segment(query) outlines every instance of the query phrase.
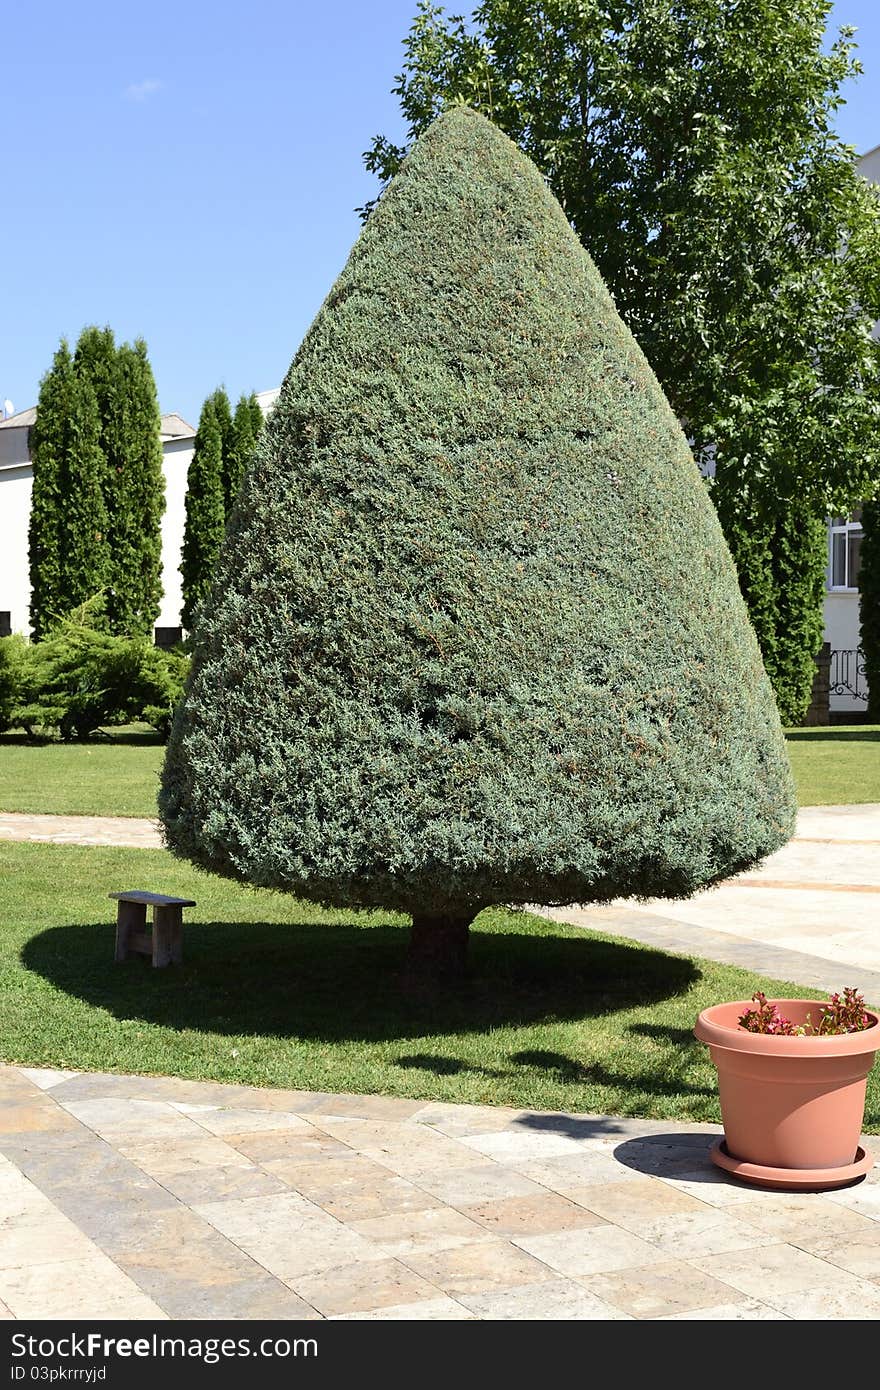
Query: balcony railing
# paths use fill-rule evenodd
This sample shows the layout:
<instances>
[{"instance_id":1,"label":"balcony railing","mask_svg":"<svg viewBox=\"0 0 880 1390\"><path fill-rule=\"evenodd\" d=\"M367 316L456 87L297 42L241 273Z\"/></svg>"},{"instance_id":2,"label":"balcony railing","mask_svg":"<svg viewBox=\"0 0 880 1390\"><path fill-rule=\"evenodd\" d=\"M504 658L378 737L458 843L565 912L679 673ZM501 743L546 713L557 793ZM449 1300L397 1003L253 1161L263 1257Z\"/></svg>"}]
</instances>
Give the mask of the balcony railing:
<instances>
[{"instance_id":1,"label":"balcony railing","mask_svg":"<svg viewBox=\"0 0 880 1390\"><path fill-rule=\"evenodd\" d=\"M856 701L865 702L868 698L868 688L866 674L864 652L860 649L832 649L830 654L831 658L830 671L830 695L848 697Z\"/></svg>"}]
</instances>

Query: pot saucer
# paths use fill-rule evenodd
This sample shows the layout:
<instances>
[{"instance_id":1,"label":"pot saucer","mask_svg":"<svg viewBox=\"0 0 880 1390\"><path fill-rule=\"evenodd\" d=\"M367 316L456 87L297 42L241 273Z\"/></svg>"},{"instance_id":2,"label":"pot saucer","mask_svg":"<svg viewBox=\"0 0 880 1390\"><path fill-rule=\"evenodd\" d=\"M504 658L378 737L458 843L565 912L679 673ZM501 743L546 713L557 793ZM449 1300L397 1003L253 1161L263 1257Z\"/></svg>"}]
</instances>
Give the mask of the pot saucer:
<instances>
[{"instance_id":1,"label":"pot saucer","mask_svg":"<svg viewBox=\"0 0 880 1390\"><path fill-rule=\"evenodd\" d=\"M874 1160L872 1152L861 1145L857 1148L854 1162L840 1167L821 1169L804 1169L780 1168L743 1161L729 1155L723 1137L713 1145L710 1154L713 1163L732 1175L746 1182L766 1188L795 1191L817 1191L844 1187L860 1179L873 1168Z\"/></svg>"}]
</instances>

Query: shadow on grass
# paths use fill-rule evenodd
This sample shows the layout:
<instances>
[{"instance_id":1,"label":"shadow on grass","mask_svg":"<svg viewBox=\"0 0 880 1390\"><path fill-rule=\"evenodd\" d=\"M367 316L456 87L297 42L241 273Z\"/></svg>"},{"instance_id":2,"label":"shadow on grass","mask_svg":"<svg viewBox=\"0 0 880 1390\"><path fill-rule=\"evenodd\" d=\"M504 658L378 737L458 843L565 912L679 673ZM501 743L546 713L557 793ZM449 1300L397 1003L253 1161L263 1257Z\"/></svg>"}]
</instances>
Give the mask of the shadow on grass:
<instances>
[{"instance_id":1,"label":"shadow on grass","mask_svg":"<svg viewBox=\"0 0 880 1390\"><path fill-rule=\"evenodd\" d=\"M673 997L687 990L700 974L691 961L641 946L542 931L474 930L468 976L453 987L412 995L401 989L399 974L407 944L406 928L347 923L185 923L183 966L156 970L142 957L117 966L113 960L114 928L108 924L56 926L33 937L22 950L22 963L61 990L119 1018L136 1019L177 1030L193 1029L225 1035L376 1042L599 1016ZM455 1059L418 1055L402 1065L455 1068ZM545 1057L543 1065L561 1067L554 1054L521 1054L521 1059ZM578 1065L563 1058L566 1069Z\"/></svg>"},{"instance_id":2,"label":"shadow on grass","mask_svg":"<svg viewBox=\"0 0 880 1390\"><path fill-rule=\"evenodd\" d=\"M880 729L838 725L825 727L820 730L797 730L786 733L786 740L790 742L801 741L813 743L827 741L840 742L844 741L859 742L875 742L880 743Z\"/></svg>"}]
</instances>

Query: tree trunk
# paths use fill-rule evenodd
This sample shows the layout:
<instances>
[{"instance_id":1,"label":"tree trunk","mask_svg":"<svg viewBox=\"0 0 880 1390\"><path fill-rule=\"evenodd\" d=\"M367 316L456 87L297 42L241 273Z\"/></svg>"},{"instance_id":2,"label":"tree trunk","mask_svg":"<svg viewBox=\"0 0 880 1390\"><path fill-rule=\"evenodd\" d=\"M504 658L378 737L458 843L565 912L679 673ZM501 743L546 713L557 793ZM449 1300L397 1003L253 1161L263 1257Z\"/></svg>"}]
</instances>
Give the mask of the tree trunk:
<instances>
[{"instance_id":1,"label":"tree trunk","mask_svg":"<svg viewBox=\"0 0 880 1390\"><path fill-rule=\"evenodd\" d=\"M405 976L411 981L453 979L465 973L470 922L475 914L470 911L458 913L451 911L435 914L420 913L413 915L413 922L405 969Z\"/></svg>"}]
</instances>

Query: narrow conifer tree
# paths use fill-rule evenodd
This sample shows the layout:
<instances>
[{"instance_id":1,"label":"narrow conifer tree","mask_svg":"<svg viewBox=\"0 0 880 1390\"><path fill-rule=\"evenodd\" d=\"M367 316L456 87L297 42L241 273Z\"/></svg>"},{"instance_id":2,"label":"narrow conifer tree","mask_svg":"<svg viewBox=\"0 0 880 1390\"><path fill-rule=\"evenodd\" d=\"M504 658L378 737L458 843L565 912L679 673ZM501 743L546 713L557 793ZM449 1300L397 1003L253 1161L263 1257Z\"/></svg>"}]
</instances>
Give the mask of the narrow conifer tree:
<instances>
[{"instance_id":1,"label":"narrow conifer tree","mask_svg":"<svg viewBox=\"0 0 880 1390\"><path fill-rule=\"evenodd\" d=\"M686 896L750 865L785 842L794 827L796 800L776 707L720 526L680 425L592 263L536 167L482 116L456 106L427 129L387 189L294 359L233 511L216 577L196 627L191 672L167 750L159 804L171 850L226 875L340 906L383 907L412 915L410 971L427 974L461 970L472 918L489 904L606 901L618 896Z\"/></svg>"},{"instance_id":2,"label":"narrow conifer tree","mask_svg":"<svg viewBox=\"0 0 880 1390\"><path fill-rule=\"evenodd\" d=\"M96 396L91 384L74 372L61 481L63 512L61 524L61 590L63 597L62 613L67 613L106 589L110 578L110 552L107 511L103 489L106 463L101 444L101 420Z\"/></svg>"},{"instance_id":3,"label":"narrow conifer tree","mask_svg":"<svg viewBox=\"0 0 880 1390\"><path fill-rule=\"evenodd\" d=\"M34 639L44 637L53 622L67 607L62 586L62 521L64 513L63 483L69 434L68 424L74 396L74 375L71 354L67 343L63 339L53 359L52 366L41 382L36 420L30 431L29 447L33 470L32 496L29 524L30 619Z\"/></svg>"},{"instance_id":4,"label":"narrow conifer tree","mask_svg":"<svg viewBox=\"0 0 880 1390\"><path fill-rule=\"evenodd\" d=\"M231 446L224 461L224 498L226 518L228 519L240 489L242 481L253 452L263 421L262 413L253 392L248 396L242 395L236 407L232 425Z\"/></svg>"},{"instance_id":5,"label":"narrow conifer tree","mask_svg":"<svg viewBox=\"0 0 880 1390\"><path fill-rule=\"evenodd\" d=\"M858 582L860 593L860 640L864 658L865 674L868 687L868 717L873 722L880 722L880 497L864 504L862 510L863 537Z\"/></svg>"},{"instance_id":6,"label":"narrow conifer tree","mask_svg":"<svg viewBox=\"0 0 880 1390\"><path fill-rule=\"evenodd\" d=\"M111 631L121 634L149 633L158 614L161 597L161 518L164 508L164 483L159 410L154 381L143 340L117 346L112 329L89 326L80 334L74 358L75 370L93 386L101 420L101 443L106 463L102 483L109 527L110 573L106 598L106 618Z\"/></svg>"},{"instance_id":7,"label":"narrow conifer tree","mask_svg":"<svg viewBox=\"0 0 880 1390\"><path fill-rule=\"evenodd\" d=\"M208 592L224 535L225 521L223 474L224 454L224 432L229 412L225 392L217 391L207 398L201 410L193 454L187 477L186 512L181 567L183 597L182 622L185 629L192 630L199 606Z\"/></svg>"},{"instance_id":8,"label":"narrow conifer tree","mask_svg":"<svg viewBox=\"0 0 880 1390\"><path fill-rule=\"evenodd\" d=\"M108 455L108 504L113 572L113 581L106 605L112 630L125 635L150 634L159 612L162 592L161 521L165 506L165 492L160 413L155 383L144 340L136 339L133 345L125 344L118 349L116 366L119 400L115 444L116 456Z\"/></svg>"}]
</instances>

